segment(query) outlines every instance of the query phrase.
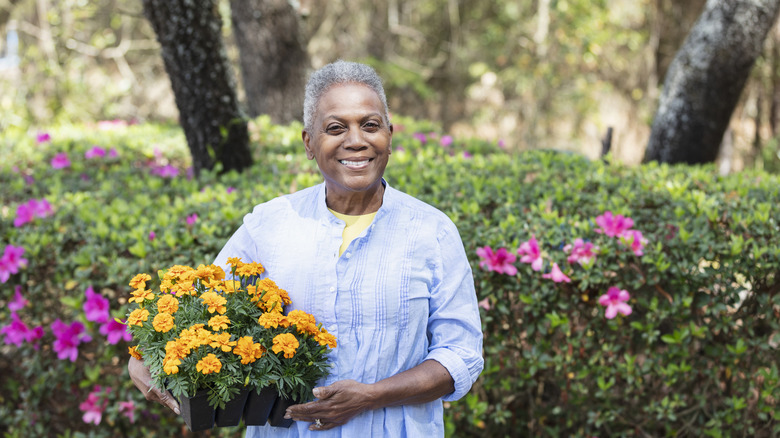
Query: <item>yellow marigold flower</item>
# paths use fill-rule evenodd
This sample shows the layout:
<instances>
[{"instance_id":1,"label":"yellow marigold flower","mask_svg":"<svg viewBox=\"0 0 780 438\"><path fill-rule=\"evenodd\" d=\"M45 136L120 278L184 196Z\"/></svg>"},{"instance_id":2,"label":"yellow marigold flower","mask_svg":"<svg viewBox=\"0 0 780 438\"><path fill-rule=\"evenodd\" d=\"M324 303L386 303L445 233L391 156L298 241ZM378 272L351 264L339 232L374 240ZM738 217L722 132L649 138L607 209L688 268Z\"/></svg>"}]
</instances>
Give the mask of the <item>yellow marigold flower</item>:
<instances>
[{"instance_id":1,"label":"yellow marigold flower","mask_svg":"<svg viewBox=\"0 0 780 438\"><path fill-rule=\"evenodd\" d=\"M311 315L301 310L292 310L287 316L288 321L295 326L299 333L306 334L315 335L319 333L314 316Z\"/></svg>"},{"instance_id":2,"label":"yellow marigold flower","mask_svg":"<svg viewBox=\"0 0 780 438\"><path fill-rule=\"evenodd\" d=\"M157 303L157 307L159 312L171 314L176 313L179 307L179 301L172 295L163 295L158 299Z\"/></svg>"},{"instance_id":3,"label":"yellow marigold flower","mask_svg":"<svg viewBox=\"0 0 780 438\"><path fill-rule=\"evenodd\" d=\"M266 328L277 328L280 326L284 327L288 327L289 323L287 319L283 314L276 312L269 312L267 313L263 313L258 319L259 324Z\"/></svg>"},{"instance_id":4,"label":"yellow marigold flower","mask_svg":"<svg viewBox=\"0 0 780 438\"><path fill-rule=\"evenodd\" d=\"M323 328L320 332L315 335L315 339L320 345L324 346L326 345L331 348L337 348L337 341L336 337L329 333Z\"/></svg>"},{"instance_id":5,"label":"yellow marigold flower","mask_svg":"<svg viewBox=\"0 0 780 438\"><path fill-rule=\"evenodd\" d=\"M223 283L223 290L228 293L233 293L240 290L241 289L241 285L240 281L234 280L225 280Z\"/></svg>"},{"instance_id":6,"label":"yellow marigold flower","mask_svg":"<svg viewBox=\"0 0 780 438\"><path fill-rule=\"evenodd\" d=\"M175 265L170 268L166 272L163 277L164 279L177 280L183 277L183 275L189 272L191 272L194 270L190 266L180 265Z\"/></svg>"},{"instance_id":7,"label":"yellow marigold flower","mask_svg":"<svg viewBox=\"0 0 780 438\"><path fill-rule=\"evenodd\" d=\"M275 291L268 291L262 295L262 299L257 302L257 306L267 312L282 312L283 308L283 300L279 294Z\"/></svg>"},{"instance_id":8,"label":"yellow marigold flower","mask_svg":"<svg viewBox=\"0 0 780 438\"><path fill-rule=\"evenodd\" d=\"M154 294L151 290L147 290L143 288L139 288L132 292L132 297L128 300L130 303L135 302L142 303L146 300L154 300Z\"/></svg>"},{"instance_id":9,"label":"yellow marigold flower","mask_svg":"<svg viewBox=\"0 0 780 438\"><path fill-rule=\"evenodd\" d=\"M231 336L230 333L221 333L217 334L211 334L211 340L210 345L212 348L219 349L221 348L223 352L229 352L233 349L231 348L236 345L236 341L230 341Z\"/></svg>"},{"instance_id":10,"label":"yellow marigold flower","mask_svg":"<svg viewBox=\"0 0 780 438\"><path fill-rule=\"evenodd\" d=\"M204 374L217 373L221 372L222 364L220 361L213 353L209 353L206 357L202 358L196 365L196 370Z\"/></svg>"},{"instance_id":11,"label":"yellow marigold flower","mask_svg":"<svg viewBox=\"0 0 780 438\"><path fill-rule=\"evenodd\" d=\"M208 321L208 325L214 330L226 330L231 322L230 321L227 316L221 315L215 315Z\"/></svg>"},{"instance_id":12,"label":"yellow marigold flower","mask_svg":"<svg viewBox=\"0 0 780 438\"><path fill-rule=\"evenodd\" d=\"M299 346L299 342L293 334L289 333L283 333L278 335L273 338L273 345L272 349L274 353L284 352L284 358L292 358L295 354L296 351Z\"/></svg>"},{"instance_id":13,"label":"yellow marigold flower","mask_svg":"<svg viewBox=\"0 0 780 438\"><path fill-rule=\"evenodd\" d=\"M227 309L225 305L227 302L226 298L213 291L209 291L204 293L199 297L203 300L204 305L208 306L208 312L212 313L216 312L220 314L224 314Z\"/></svg>"},{"instance_id":14,"label":"yellow marigold flower","mask_svg":"<svg viewBox=\"0 0 780 438\"><path fill-rule=\"evenodd\" d=\"M240 276L254 276L262 274L265 270L262 264L255 262L251 263L247 263L240 266L236 268L236 274Z\"/></svg>"},{"instance_id":15,"label":"yellow marigold flower","mask_svg":"<svg viewBox=\"0 0 780 438\"><path fill-rule=\"evenodd\" d=\"M282 300L285 305L287 305L291 304L291 300L286 290L280 289L279 288L278 293Z\"/></svg>"},{"instance_id":16,"label":"yellow marigold flower","mask_svg":"<svg viewBox=\"0 0 780 438\"><path fill-rule=\"evenodd\" d=\"M178 339L176 340L172 340L167 342L165 349L166 353L166 359L181 359L187 357L190 353L191 350L188 345L186 341L182 339Z\"/></svg>"},{"instance_id":17,"label":"yellow marigold flower","mask_svg":"<svg viewBox=\"0 0 780 438\"><path fill-rule=\"evenodd\" d=\"M224 278L224 271L219 267L213 264L208 266L200 264L195 272L196 277L203 281L214 279L218 280Z\"/></svg>"},{"instance_id":18,"label":"yellow marigold flower","mask_svg":"<svg viewBox=\"0 0 780 438\"><path fill-rule=\"evenodd\" d=\"M237 344L233 350L233 353L241 357L241 363L246 364L253 363L265 353L265 348L259 343L254 343L251 336L245 336L237 340Z\"/></svg>"},{"instance_id":19,"label":"yellow marigold flower","mask_svg":"<svg viewBox=\"0 0 780 438\"><path fill-rule=\"evenodd\" d=\"M148 320L149 316L149 311L144 308L140 308L132 311L128 316L127 325L133 325L142 326L144 322Z\"/></svg>"},{"instance_id":20,"label":"yellow marigold flower","mask_svg":"<svg viewBox=\"0 0 780 438\"><path fill-rule=\"evenodd\" d=\"M178 297L181 297L185 295L195 295L196 291L192 281L182 281L175 284L171 287L170 292Z\"/></svg>"},{"instance_id":21,"label":"yellow marigold flower","mask_svg":"<svg viewBox=\"0 0 780 438\"><path fill-rule=\"evenodd\" d=\"M181 360L176 359L163 360L163 370L167 375L176 374L179 372L179 365L181 365Z\"/></svg>"},{"instance_id":22,"label":"yellow marigold flower","mask_svg":"<svg viewBox=\"0 0 780 438\"><path fill-rule=\"evenodd\" d=\"M143 273L135 275L129 284L132 288L137 289L144 289L147 281L151 280L151 276L148 274Z\"/></svg>"},{"instance_id":23,"label":"yellow marigold flower","mask_svg":"<svg viewBox=\"0 0 780 438\"><path fill-rule=\"evenodd\" d=\"M242 262L240 257L232 257L227 259L227 264L233 267L238 267L244 264Z\"/></svg>"},{"instance_id":24,"label":"yellow marigold flower","mask_svg":"<svg viewBox=\"0 0 780 438\"><path fill-rule=\"evenodd\" d=\"M130 346L132 347L128 347L128 351L131 356L139 360L142 360L142 356L141 352L137 349L137 346Z\"/></svg>"},{"instance_id":25,"label":"yellow marigold flower","mask_svg":"<svg viewBox=\"0 0 780 438\"><path fill-rule=\"evenodd\" d=\"M159 332L166 333L175 327L174 321L174 317L167 313L158 313L154 318L152 323L155 330Z\"/></svg>"},{"instance_id":26,"label":"yellow marigold flower","mask_svg":"<svg viewBox=\"0 0 780 438\"><path fill-rule=\"evenodd\" d=\"M169 279L163 279L161 282L160 286L160 290L163 292L171 292L171 290L174 285L174 283Z\"/></svg>"}]
</instances>

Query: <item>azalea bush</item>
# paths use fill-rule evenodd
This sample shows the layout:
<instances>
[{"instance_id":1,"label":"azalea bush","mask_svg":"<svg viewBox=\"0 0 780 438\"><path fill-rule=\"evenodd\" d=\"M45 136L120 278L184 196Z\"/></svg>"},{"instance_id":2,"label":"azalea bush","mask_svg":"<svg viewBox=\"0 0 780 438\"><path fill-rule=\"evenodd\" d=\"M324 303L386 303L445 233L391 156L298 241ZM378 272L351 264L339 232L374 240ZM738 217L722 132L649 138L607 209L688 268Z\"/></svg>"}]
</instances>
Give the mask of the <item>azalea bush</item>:
<instances>
[{"instance_id":1,"label":"azalea bush","mask_svg":"<svg viewBox=\"0 0 780 438\"><path fill-rule=\"evenodd\" d=\"M448 436L775 436L780 434L780 372L777 362L780 334L779 177L755 171L721 177L712 166L625 166L564 153L504 151L501 144L451 137L430 124L394 117L393 153L385 177L391 185L439 208L456 222L473 267L484 332L485 370L465 399L444 405ZM0 433L10 436L184 436L185 424L167 409L146 401L127 377L128 348L136 345L126 323L137 302L128 281L136 272L156 273L159 268L210 262L255 204L321 182L315 163L306 159L300 140L300 125L278 126L261 117L254 122L251 135L257 163L242 174L207 172L192 178L185 141L179 128L160 125L109 124L59 127L40 132L4 132L0 144L5 161L0 164L0 370ZM142 327L153 330L161 293L152 300L140 296L151 314ZM291 360L266 343L263 359ZM206 435L235 435L240 431L222 427ZM271 327L274 337L291 327ZM198 347L207 356L211 345Z\"/></svg>"},{"instance_id":2,"label":"azalea bush","mask_svg":"<svg viewBox=\"0 0 780 438\"><path fill-rule=\"evenodd\" d=\"M142 360L150 369L155 385L163 390L170 390L177 398L194 397L199 390L207 391L210 405L222 408L243 389L261 390L267 386L273 386L281 397L307 401L317 380L325 376L329 367L326 356L328 347L336 348L336 339L317 323L313 316L296 309L284 315L284 307L291 303L288 294L269 278L257 279L265 270L258 262L243 263L239 258L230 258L231 276L227 278L221 267L201 264L197 269L179 265L170 268L162 274L158 291L146 288L152 276L139 273L129 282L133 289L127 324L136 344L128 349L131 355Z\"/></svg>"}]
</instances>

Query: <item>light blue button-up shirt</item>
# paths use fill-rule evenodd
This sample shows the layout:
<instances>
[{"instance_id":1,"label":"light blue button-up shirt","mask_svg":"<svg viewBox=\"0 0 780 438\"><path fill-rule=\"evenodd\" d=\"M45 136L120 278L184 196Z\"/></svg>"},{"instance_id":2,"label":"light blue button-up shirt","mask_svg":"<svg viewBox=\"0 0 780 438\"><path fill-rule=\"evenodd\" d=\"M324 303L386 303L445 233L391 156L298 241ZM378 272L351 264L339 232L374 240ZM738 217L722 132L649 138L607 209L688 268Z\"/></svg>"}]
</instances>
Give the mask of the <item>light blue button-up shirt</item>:
<instances>
[{"instance_id":1,"label":"light blue button-up shirt","mask_svg":"<svg viewBox=\"0 0 780 438\"><path fill-rule=\"evenodd\" d=\"M455 226L445 214L418 200L386 185L382 205L372 223L339 255L344 223L328 211L325 200L325 185L321 184L256 206L219 254L215 263L225 268L228 257L240 257L244 262L259 261L266 267L266 274L290 295L293 304L287 310L299 309L312 314L338 339L338 347L332 351L330 375L317 385L326 386L338 380L351 379L365 383L373 383L414 367L426 360L436 360L446 368L454 380L455 392L430 403L399 406L363 412L344 425L327 431L308 431L310 423L296 422L290 428L248 427L246 437L444 437L442 401L456 400L466 394L483 368L481 327L472 274L461 239Z\"/></svg>"}]
</instances>

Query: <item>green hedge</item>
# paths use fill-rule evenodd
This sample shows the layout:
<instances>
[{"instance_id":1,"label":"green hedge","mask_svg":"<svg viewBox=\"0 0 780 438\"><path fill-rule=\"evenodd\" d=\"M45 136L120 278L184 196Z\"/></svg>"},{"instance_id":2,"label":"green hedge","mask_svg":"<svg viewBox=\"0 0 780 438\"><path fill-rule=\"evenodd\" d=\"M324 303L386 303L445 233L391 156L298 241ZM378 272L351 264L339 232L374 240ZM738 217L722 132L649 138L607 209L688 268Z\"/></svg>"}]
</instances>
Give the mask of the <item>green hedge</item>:
<instances>
[{"instance_id":1,"label":"green hedge","mask_svg":"<svg viewBox=\"0 0 780 438\"><path fill-rule=\"evenodd\" d=\"M399 118L387 178L391 185L438 207L457 223L473 265L485 332L485 370L469 395L445 409L449 436L775 436L780 434L778 349L780 329L779 177L763 173L743 173L720 178L713 167L626 166L589 161L577 155L553 152L508 153L492 143L456 139L452 145L440 146L441 132L422 143L413 133L436 131L431 126ZM15 285L30 303L15 313L28 327L42 326L45 334L38 342L0 346L0 431L8 436L180 436L183 423L163 409L146 402L129 381L125 368L127 343L108 344L95 323L86 320L82 308L88 286L110 299L113 316L124 316L131 277L138 272L153 272L171 265L208 263L254 204L315 184L321 179L313 162L306 161L300 141L300 126L278 127L261 118L254 123L252 136L258 164L241 175L209 173L197 180L186 177L187 154L182 134L176 127L141 125L104 131L85 126L51 129L51 141L38 144L34 134L6 132L0 140L1 164L0 252L8 245L23 246L28 264L0 286L0 328L10 324ZM516 260L517 276L488 271L479 266L478 247L505 248L511 253L533 236L539 241L545 263L540 273ZM629 217L648 242L639 257L618 239L597 232L596 218L607 211ZM57 359L50 324L55 320L83 322L92 340L80 345L77 362ZM598 300L612 285L630 292L631 315L607 319ZM110 387L100 425L83 423L79 406L97 386ZM587 268L567 263L564 247L580 237L600 247L594 262ZM15 228L16 208L29 200L44 198L52 205L52 215ZM542 276L555 261L572 282L559 284ZM121 412L117 402L131 400L138 406L134 424ZM118 157L84 158L93 146L117 150ZM69 155L71 167L53 170L49 161L60 151ZM167 164L182 170L180 176L165 179L151 171ZM211 435L226 435L234 431L225 428Z\"/></svg>"}]
</instances>

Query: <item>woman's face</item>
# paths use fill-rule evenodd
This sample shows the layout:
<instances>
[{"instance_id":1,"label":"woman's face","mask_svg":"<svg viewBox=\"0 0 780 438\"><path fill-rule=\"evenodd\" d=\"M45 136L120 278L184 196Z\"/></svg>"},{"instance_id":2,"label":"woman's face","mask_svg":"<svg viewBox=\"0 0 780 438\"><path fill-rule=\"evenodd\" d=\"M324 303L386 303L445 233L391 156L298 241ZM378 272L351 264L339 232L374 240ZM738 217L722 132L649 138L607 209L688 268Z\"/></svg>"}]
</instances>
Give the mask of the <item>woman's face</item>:
<instances>
[{"instance_id":1,"label":"woman's face","mask_svg":"<svg viewBox=\"0 0 780 438\"><path fill-rule=\"evenodd\" d=\"M349 196L358 192L373 192L381 186L381 178L386 167L391 150L392 126L384 119L384 107L378 95L369 87L358 84L341 84L333 87L320 97L310 132L304 131L302 135L308 158L315 159L325 180L329 198L333 195L339 197Z\"/></svg>"}]
</instances>

